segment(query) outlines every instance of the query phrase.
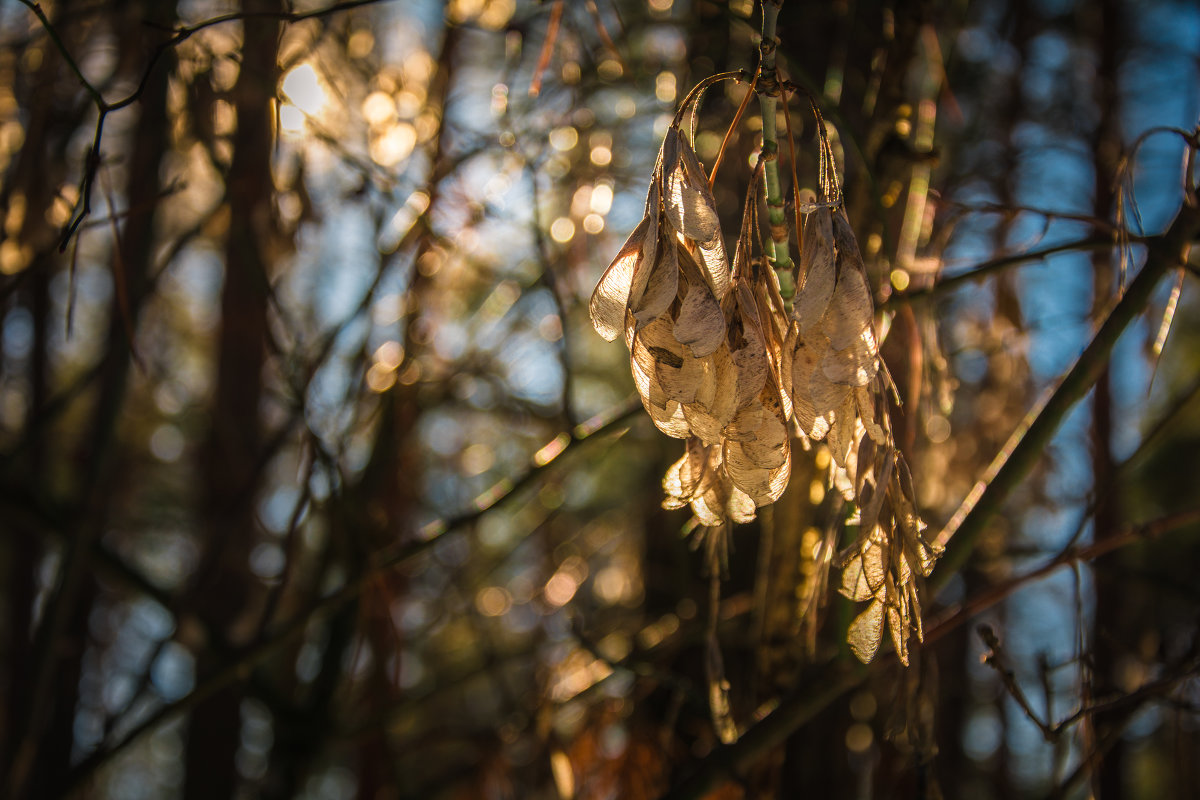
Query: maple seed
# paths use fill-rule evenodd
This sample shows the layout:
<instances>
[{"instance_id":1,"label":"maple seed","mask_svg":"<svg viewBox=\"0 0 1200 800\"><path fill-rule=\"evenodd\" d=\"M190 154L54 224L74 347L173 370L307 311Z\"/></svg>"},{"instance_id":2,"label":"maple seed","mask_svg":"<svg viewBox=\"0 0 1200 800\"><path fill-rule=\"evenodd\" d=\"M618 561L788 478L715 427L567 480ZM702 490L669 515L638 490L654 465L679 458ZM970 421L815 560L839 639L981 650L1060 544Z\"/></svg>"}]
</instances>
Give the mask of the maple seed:
<instances>
[{"instance_id":1,"label":"maple seed","mask_svg":"<svg viewBox=\"0 0 1200 800\"><path fill-rule=\"evenodd\" d=\"M918 591L921 580L929 575L941 551L925 539L908 468L895 446L883 393L891 381L880 361L870 282L834 176L822 175L822 199L805 202L796 294L789 314L775 274L762 251L758 207L763 168L761 160L748 190L732 266L722 239L719 216L706 173L686 135L673 125L665 136L651 180L643 218L599 280L589 303L593 326L609 342L624 334L635 387L655 426L666 435L685 440L684 454L663 475L664 508L690 508L709 542L724 541L729 524L753 521L757 508L779 500L791 476L793 431L811 441L825 440L831 454L830 483L858 508L849 524L858 528L857 536L835 561L842 567L841 594L868 605L851 622L847 636L852 652L864 663L875 658L887 632L899 660L907 665L911 637L923 638ZM724 699L717 693L710 704L716 714ZM822 127L821 147L829 149ZM737 735L728 725L722 735Z\"/></svg>"}]
</instances>

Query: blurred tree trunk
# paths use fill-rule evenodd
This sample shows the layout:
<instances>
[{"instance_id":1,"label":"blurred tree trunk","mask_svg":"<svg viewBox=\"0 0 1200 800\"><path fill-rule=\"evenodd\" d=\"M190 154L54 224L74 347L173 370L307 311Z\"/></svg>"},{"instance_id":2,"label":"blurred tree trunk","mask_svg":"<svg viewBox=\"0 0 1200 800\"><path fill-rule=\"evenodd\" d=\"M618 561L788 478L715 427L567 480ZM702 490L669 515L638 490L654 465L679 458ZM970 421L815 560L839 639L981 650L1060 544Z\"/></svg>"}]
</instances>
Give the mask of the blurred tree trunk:
<instances>
[{"instance_id":1,"label":"blurred tree trunk","mask_svg":"<svg viewBox=\"0 0 1200 800\"><path fill-rule=\"evenodd\" d=\"M64 175L63 162L55 156L69 134L68 109L55 89L59 74L67 67L60 56L48 47L39 69L23 76L13 87L29 110L26 139L38 145L22 148L0 198L0 208L7 220L15 204L24 207L23 221L17 230L5 230L6 235L36 248L36 254L25 272L26 284L13 293L14 306L28 308L32 318L33 337L28 374L30 396L21 443L25 468L8 479L35 498L44 496L48 434L43 417L48 391L48 346L49 282L57 260L52 243L54 232L40 213L29 210L46 208ZM38 566L47 552L42 531L32 522L13 520L16 535L11 541L10 559L5 559L6 660L6 701L0 709L0 787L22 782L15 772L29 773L34 736L30 687L37 670L34 645ZM56 21L69 19L70 2L63 2L57 10ZM64 25L62 36L66 42L75 34L71 25ZM46 97L48 102L32 102L34 96Z\"/></svg>"},{"instance_id":2,"label":"blurred tree trunk","mask_svg":"<svg viewBox=\"0 0 1200 800\"><path fill-rule=\"evenodd\" d=\"M1119 118L1121 106L1118 82L1121 15L1116 0L1105 0L1085 10L1099 60L1095 85L1095 98L1100 117L1092 138L1094 213L1097 219L1109 219L1115 207L1115 181L1122 147ZM1128 582L1120 570L1102 569L1096 571L1096 605L1092 641L1095 654L1092 699L1121 691L1120 663L1128 648L1136 643L1137 632L1130 629L1126 612ZM1122 519L1120 488L1116 483L1115 464L1111 447L1114 425L1111 371L1107 365L1095 385L1092 414L1092 462L1095 499L1094 538L1097 543L1118 534ZM1124 749L1119 734L1093 774L1092 789L1097 800L1114 800L1124 796ZM1097 317L1108 307L1115 290L1111 252L1098 252L1094 257L1094 304ZM1090 747L1104 746L1105 740L1123 727L1124 711L1094 716Z\"/></svg>"},{"instance_id":3,"label":"blurred tree trunk","mask_svg":"<svg viewBox=\"0 0 1200 800\"><path fill-rule=\"evenodd\" d=\"M64 526L68 539L58 584L47 599L33 648L25 658L15 657L12 708L25 722L24 742L13 742L15 760L9 782L14 797L56 797L62 792L75 741L74 725L91 611L99 598L98 586L89 568L91 549L103 532L114 481L123 471L109 469L129 371L130 336L153 256L153 215L158 196L157 174L167 146L166 101L169 68L153 71L141 96L128 165L130 183L125 196L131 212L120 237L112 243L112 272L116 289L110 308L106 355L97 388L92 425L75 459L79 472ZM56 254L44 241L30 270L34 339L31 373L33 401L28 422L31 488L40 497L49 492L45 438L49 423L44 417L48 396L51 305L50 282ZM35 112L30 134L47 143L43 149L29 148L24 153L47 161L31 180L16 182L26 187L28 209L45 209L61 181L57 149L62 145L53 131L66 122L52 119L63 111L53 103L30 103ZM149 9L139 1L116 9L109 21L122 39L120 73L139 74L152 41L147 28L123 23L122 14L141 20ZM27 637L39 549L32 534L18 538L16 566L21 576L12 604L15 636ZM52 74L64 68L59 58L53 54L44 61ZM63 5L61 19L70 26L69 7ZM48 240L53 234L48 228L32 239ZM39 213L27 216L34 224L45 225Z\"/></svg>"},{"instance_id":4,"label":"blurred tree trunk","mask_svg":"<svg viewBox=\"0 0 1200 800\"><path fill-rule=\"evenodd\" d=\"M243 22L244 38L239 76L232 92L237 124L226 188L229 215L211 427L202 457L204 557L193 591L193 603L209 628L229 640L236 639L233 629L246 613L252 595L248 559L255 535L255 497L262 471L259 414L267 332L268 283L276 231L272 205L271 163L280 22L268 18L250 17ZM187 733L185 797L197 800L233 797L237 784L235 757L240 741L240 708L244 687L235 684L220 691L192 712ZM221 643L212 643L200 653L196 670L201 679L220 664ZM246 0L241 7L246 12L283 12L281 0Z\"/></svg>"}]
</instances>

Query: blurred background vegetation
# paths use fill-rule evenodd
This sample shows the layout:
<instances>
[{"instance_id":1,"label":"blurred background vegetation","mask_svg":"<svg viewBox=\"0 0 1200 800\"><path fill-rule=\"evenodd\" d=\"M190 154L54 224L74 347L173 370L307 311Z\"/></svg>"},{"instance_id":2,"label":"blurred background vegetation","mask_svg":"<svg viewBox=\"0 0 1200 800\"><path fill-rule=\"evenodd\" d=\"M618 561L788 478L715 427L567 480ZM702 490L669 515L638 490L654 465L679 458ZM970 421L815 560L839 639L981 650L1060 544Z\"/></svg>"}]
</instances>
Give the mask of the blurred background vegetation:
<instances>
[{"instance_id":1,"label":"blurred background vegetation","mask_svg":"<svg viewBox=\"0 0 1200 800\"><path fill-rule=\"evenodd\" d=\"M927 641L906 671L890 657L858 669L843 640L854 609L825 584L815 551L842 513L825 480L828 452L798 450L788 494L737 531L717 604L685 512L662 510L661 476L681 447L655 430L632 395L626 350L593 334L585 305L595 281L638 220L659 144L681 96L710 73L756 67L760 13L751 0L359 0L3 0L0 20L0 796L11 798L649 798L657 796L887 798L1184 798L1200 784L1199 530L1194 522L1200 434L1195 264L1169 270L1031 473L924 595ZM1072 364L1183 205L1200 104L1200 7L1184 0L983 0L972 2L787 1L778 22L780 68L817 95L834 138L848 206L888 330L884 353L904 405L892 413L932 535L942 530L1029 410ZM763 123L754 104L730 139L716 192L730 246ZM706 94L695 149L710 168L747 84L724 82ZM738 745L720 745L709 708L709 640L720 642ZM811 115L793 106L801 185L815 186L817 153Z\"/></svg>"}]
</instances>

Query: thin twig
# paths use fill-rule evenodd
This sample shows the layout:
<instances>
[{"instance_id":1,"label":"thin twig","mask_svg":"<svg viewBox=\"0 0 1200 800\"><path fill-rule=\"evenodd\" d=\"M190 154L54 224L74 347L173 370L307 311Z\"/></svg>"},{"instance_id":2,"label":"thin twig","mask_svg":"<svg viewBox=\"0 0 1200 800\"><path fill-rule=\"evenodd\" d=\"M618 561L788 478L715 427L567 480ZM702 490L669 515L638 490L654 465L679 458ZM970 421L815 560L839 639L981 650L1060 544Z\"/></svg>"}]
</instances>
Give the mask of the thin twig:
<instances>
[{"instance_id":1,"label":"thin twig","mask_svg":"<svg viewBox=\"0 0 1200 800\"><path fill-rule=\"evenodd\" d=\"M731 139L749 104L755 94L757 77L757 73L751 80L748 90L738 107L733 119L726 132L714 161L709 178L709 185L710 189L714 186L717 172L722 163Z\"/></svg>"},{"instance_id":2,"label":"thin twig","mask_svg":"<svg viewBox=\"0 0 1200 800\"><path fill-rule=\"evenodd\" d=\"M891 294L887 300L879 304L879 310L893 310L901 304L938 297L966 283L980 280L1011 267L1031 262L1041 261L1058 254L1080 250L1099 250L1110 249L1113 245L1111 236L1092 235L1036 249L996 257L980 263L961 273L943 277L929 287ZM1137 237L1142 241L1150 241L1148 237Z\"/></svg>"},{"instance_id":3,"label":"thin twig","mask_svg":"<svg viewBox=\"0 0 1200 800\"><path fill-rule=\"evenodd\" d=\"M950 609L926 626L925 645L932 644L973 617L994 606L1028 584L1042 579L1063 567L1079 563L1089 562L1136 542L1155 538L1167 532L1200 522L1200 509L1192 509L1139 525L1131 525L1114 535L1084 547L1069 545L1040 567L983 591L961 606Z\"/></svg>"},{"instance_id":4,"label":"thin twig","mask_svg":"<svg viewBox=\"0 0 1200 800\"><path fill-rule=\"evenodd\" d=\"M548 67L552 56L554 43L560 26L564 5L563 0L555 0L551 10L550 17L539 58L529 88L530 97L536 97L540 94L543 74Z\"/></svg>"},{"instance_id":5,"label":"thin twig","mask_svg":"<svg viewBox=\"0 0 1200 800\"><path fill-rule=\"evenodd\" d=\"M92 99L98 113L92 144L87 154L81 179L76 211L64 227L59 240L59 251L64 252L80 226L91 213L90 195L101 160L100 155L105 123L109 114L129 106L138 101L145 92L152 74L165 53L204 29L229 22L252 19L273 19L292 24L357 8L394 0L347 0L319 9L304 12L290 11L251 11L235 12L217 16L192 25L172 28L170 36L155 49L134 91L118 101L108 102L97 88L85 78L79 65L38 3L31 0L18 0L35 14L43 28Z\"/></svg>"}]
</instances>

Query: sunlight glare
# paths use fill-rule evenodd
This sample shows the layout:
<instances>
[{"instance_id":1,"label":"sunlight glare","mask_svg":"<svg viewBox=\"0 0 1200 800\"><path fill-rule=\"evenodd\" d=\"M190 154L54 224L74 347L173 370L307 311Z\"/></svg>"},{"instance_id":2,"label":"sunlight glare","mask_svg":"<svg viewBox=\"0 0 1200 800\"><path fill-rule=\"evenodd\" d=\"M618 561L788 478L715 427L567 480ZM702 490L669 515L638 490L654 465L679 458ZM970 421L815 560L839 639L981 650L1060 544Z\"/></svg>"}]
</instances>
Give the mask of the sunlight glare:
<instances>
[{"instance_id":1,"label":"sunlight glare","mask_svg":"<svg viewBox=\"0 0 1200 800\"><path fill-rule=\"evenodd\" d=\"M369 148L372 159L382 167L393 167L408 158L414 150L418 137L415 128L407 123L399 122L389 128L383 133L372 140Z\"/></svg>"},{"instance_id":2,"label":"sunlight glare","mask_svg":"<svg viewBox=\"0 0 1200 800\"><path fill-rule=\"evenodd\" d=\"M370 125L381 125L392 117L396 111L395 101L388 93L376 91L369 94L362 104L363 117Z\"/></svg>"},{"instance_id":3,"label":"sunlight glare","mask_svg":"<svg viewBox=\"0 0 1200 800\"><path fill-rule=\"evenodd\" d=\"M281 86L283 91L290 103L309 116L315 116L323 110L328 102L328 96L313 66L306 63L298 66L289 71L283 79Z\"/></svg>"}]
</instances>

